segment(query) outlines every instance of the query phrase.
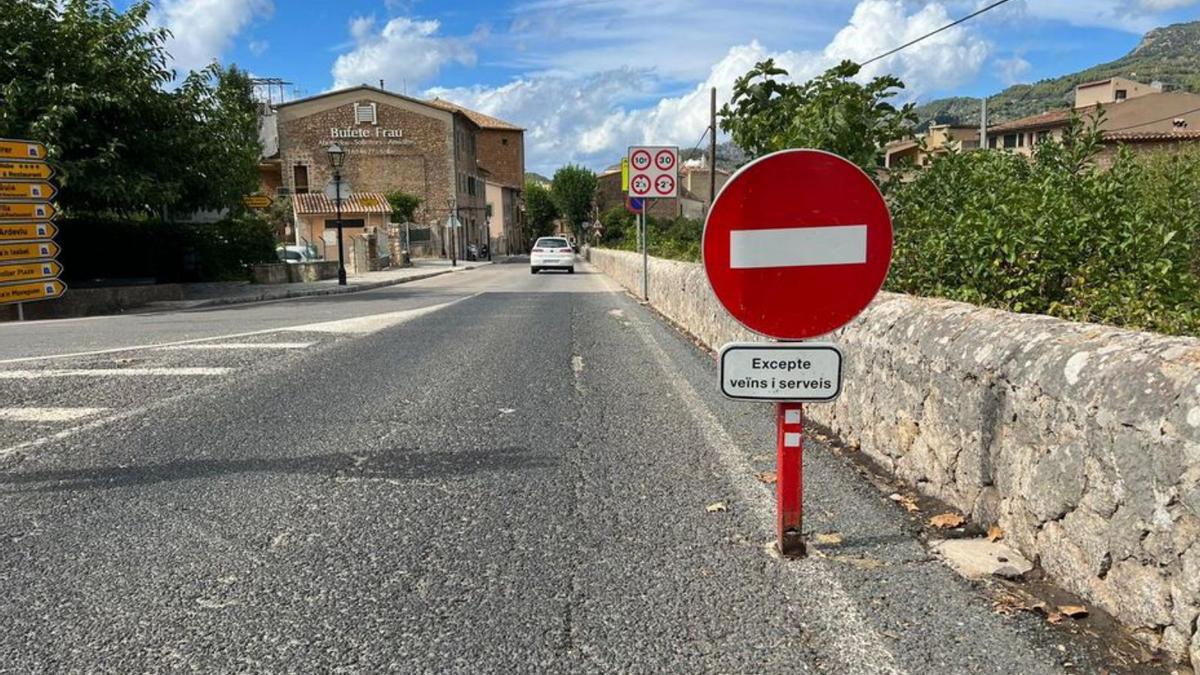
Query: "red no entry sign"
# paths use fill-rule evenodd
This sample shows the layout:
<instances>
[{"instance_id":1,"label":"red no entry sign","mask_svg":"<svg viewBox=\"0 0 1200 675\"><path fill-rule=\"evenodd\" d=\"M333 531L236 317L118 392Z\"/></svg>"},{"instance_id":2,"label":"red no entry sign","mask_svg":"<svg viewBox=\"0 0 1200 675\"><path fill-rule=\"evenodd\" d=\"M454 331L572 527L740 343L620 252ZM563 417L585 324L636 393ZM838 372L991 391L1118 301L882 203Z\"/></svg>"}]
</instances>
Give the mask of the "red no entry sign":
<instances>
[{"instance_id":1,"label":"red no entry sign","mask_svg":"<svg viewBox=\"0 0 1200 675\"><path fill-rule=\"evenodd\" d=\"M860 313L878 293L887 275L892 255L892 226L889 211L876 185L860 168L839 156L816 150L786 150L758 159L739 170L722 189L707 218L703 238L703 256L706 273L716 296L729 313L750 330L778 339L795 340L821 336L840 328Z\"/></svg>"}]
</instances>

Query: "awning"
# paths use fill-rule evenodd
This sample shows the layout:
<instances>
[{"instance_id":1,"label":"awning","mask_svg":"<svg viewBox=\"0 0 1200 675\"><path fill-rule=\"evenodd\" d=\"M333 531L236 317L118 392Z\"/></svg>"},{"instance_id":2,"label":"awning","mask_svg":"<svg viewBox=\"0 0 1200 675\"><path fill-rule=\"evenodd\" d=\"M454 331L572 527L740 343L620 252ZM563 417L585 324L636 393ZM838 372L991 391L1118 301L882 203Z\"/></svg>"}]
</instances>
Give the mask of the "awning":
<instances>
[{"instance_id":1,"label":"awning","mask_svg":"<svg viewBox=\"0 0 1200 675\"><path fill-rule=\"evenodd\" d=\"M385 195L381 193L360 192L350 194L343 202L341 210L343 214L392 214L392 209ZM334 202L323 194L315 193L293 195L293 201L296 213L300 215L333 214L337 212Z\"/></svg>"}]
</instances>

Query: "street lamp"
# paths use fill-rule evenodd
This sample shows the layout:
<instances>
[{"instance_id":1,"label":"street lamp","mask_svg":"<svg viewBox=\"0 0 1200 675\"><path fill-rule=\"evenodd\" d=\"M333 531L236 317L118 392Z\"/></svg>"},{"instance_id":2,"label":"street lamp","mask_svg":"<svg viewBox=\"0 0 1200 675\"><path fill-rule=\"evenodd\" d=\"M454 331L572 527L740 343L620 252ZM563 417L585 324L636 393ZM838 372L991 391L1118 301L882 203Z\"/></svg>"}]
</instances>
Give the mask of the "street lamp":
<instances>
[{"instance_id":1,"label":"street lamp","mask_svg":"<svg viewBox=\"0 0 1200 675\"><path fill-rule=\"evenodd\" d=\"M338 275L338 283L343 286L347 284L347 278L344 257L343 234L343 226L341 210L342 201L341 188L342 177L341 170L345 160L345 151L336 143L332 143L327 150L331 167L334 171L336 219L339 264Z\"/></svg>"},{"instance_id":2,"label":"street lamp","mask_svg":"<svg viewBox=\"0 0 1200 675\"><path fill-rule=\"evenodd\" d=\"M457 238L455 230L457 229L457 211L455 199L448 199L447 202L450 215L447 222L450 230L450 243L451 261L452 267L456 267L457 261Z\"/></svg>"}]
</instances>

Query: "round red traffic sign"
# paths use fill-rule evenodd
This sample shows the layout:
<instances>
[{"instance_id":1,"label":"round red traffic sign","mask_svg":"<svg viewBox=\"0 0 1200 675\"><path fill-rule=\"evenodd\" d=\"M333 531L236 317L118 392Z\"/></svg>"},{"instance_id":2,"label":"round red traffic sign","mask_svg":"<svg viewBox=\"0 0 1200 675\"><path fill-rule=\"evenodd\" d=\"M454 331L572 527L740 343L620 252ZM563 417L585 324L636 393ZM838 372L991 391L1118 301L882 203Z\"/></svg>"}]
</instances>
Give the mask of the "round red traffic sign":
<instances>
[{"instance_id":1,"label":"round red traffic sign","mask_svg":"<svg viewBox=\"0 0 1200 675\"><path fill-rule=\"evenodd\" d=\"M667 171L672 169L675 164L675 149L663 149L658 152L655 157L655 163L657 168L661 171Z\"/></svg>"},{"instance_id":2,"label":"round red traffic sign","mask_svg":"<svg viewBox=\"0 0 1200 675\"><path fill-rule=\"evenodd\" d=\"M652 185L650 178L644 175L639 175L632 178L630 184L631 192L636 195L645 195L650 192Z\"/></svg>"},{"instance_id":3,"label":"round red traffic sign","mask_svg":"<svg viewBox=\"0 0 1200 675\"><path fill-rule=\"evenodd\" d=\"M760 158L740 169L725 185L709 212L703 235L702 253L707 277L718 300L733 317L750 330L782 340L799 340L827 334L849 323L875 298L887 275L892 257L892 222L887 206L875 183L856 165L838 156L819 150L786 150Z\"/></svg>"},{"instance_id":4,"label":"round red traffic sign","mask_svg":"<svg viewBox=\"0 0 1200 675\"><path fill-rule=\"evenodd\" d=\"M648 150L640 149L635 151L634 151L630 159L631 165L637 170L642 171L649 168L651 164L651 156Z\"/></svg>"},{"instance_id":5,"label":"round red traffic sign","mask_svg":"<svg viewBox=\"0 0 1200 675\"><path fill-rule=\"evenodd\" d=\"M655 191L661 196L673 196L675 191L675 178L669 175L660 175L655 181Z\"/></svg>"}]
</instances>

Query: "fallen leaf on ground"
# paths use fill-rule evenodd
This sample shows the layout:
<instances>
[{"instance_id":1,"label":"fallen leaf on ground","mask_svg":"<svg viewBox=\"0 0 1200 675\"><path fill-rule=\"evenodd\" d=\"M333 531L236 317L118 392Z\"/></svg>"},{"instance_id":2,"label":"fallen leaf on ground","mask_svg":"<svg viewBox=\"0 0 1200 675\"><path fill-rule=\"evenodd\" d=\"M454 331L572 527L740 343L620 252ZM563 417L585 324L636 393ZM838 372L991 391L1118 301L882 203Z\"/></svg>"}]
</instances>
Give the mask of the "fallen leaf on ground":
<instances>
[{"instance_id":1,"label":"fallen leaf on ground","mask_svg":"<svg viewBox=\"0 0 1200 675\"><path fill-rule=\"evenodd\" d=\"M913 498L897 493L893 493L889 498L898 503L910 513L919 511L919 508Z\"/></svg>"},{"instance_id":2,"label":"fallen leaf on ground","mask_svg":"<svg viewBox=\"0 0 1200 675\"><path fill-rule=\"evenodd\" d=\"M1003 530L998 526L994 525L988 529L987 535L987 539L992 542L998 541L1003 538L1004 534Z\"/></svg>"},{"instance_id":3,"label":"fallen leaf on ground","mask_svg":"<svg viewBox=\"0 0 1200 675\"><path fill-rule=\"evenodd\" d=\"M766 471L756 474L756 478L761 482L765 484L775 484L777 481L777 476L775 471Z\"/></svg>"},{"instance_id":4,"label":"fallen leaf on ground","mask_svg":"<svg viewBox=\"0 0 1200 675\"><path fill-rule=\"evenodd\" d=\"M707 505L705 510L709 513L725 512L728 510L725 502L719 502L721 501Z\"/></svg>"},{"instance_id":5,"label":"fallen leaf on ground","mask_svg":"<svg viewBox=\"0 0 1200 675\"><path fill-rule=\"evenodd\" d=\"M1084 618L1088 616L1088 610L1086 607L1079 605L1059 605L1057 608L1058 612L1067 617L1078 619L1079 618Z\"/></svg>"},{"instance_id":6,"label":"fallen leaf on ground","mask_svg":"<svg viewBox=\"0 0 1200 675\"><path fill-rule=\"evenodd\" d=\"M1053 625L1056 625L1062 622L1064 618L1063 614L1056 611L1050 613L1046 618L1047 622Z\"/></svg>"},{"instance_id":7,"label":"fallen leaf on ground","mask_svg":"<svg viewBox=\"0 0 1200 675\"><path fill-rule=\"evenodd\" d=\"M934 527L941 529L947 529L959 527L964 524L965 520L961 515L954 513L945 513L929 518L929 524Z\"/></svg>"},{"instance_id":8,"label":"fallen leaf on ground","mask_svg":"<svg viewBox=\"0 0 1200 675\"><path fill-rule=\"evenodd\" d=\"M815 538L818 544L829 545L838 545L842 543L842 536L838 533L835 532L831 533L818 533Z\"/></svg>"}]
</instances>

